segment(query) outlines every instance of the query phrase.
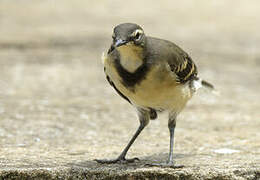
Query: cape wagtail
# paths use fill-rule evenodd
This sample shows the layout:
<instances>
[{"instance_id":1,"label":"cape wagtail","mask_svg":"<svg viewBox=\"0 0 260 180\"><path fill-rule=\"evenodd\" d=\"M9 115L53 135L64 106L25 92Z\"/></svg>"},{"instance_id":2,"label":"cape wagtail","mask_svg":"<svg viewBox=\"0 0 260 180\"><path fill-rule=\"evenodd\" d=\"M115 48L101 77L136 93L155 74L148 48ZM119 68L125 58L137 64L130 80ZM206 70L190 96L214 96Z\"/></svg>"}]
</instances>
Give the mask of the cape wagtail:
<instances>
[{"instance_id":1,"label":"cape wagtail","mask_svg":"<svg viewBox=\"0 0 260 180\"><path fill-rule=\"evenodd\" d=\"M97 162L102 163L133 162L139 158L125 159L127 152L144 127L148 125L150 119L157 119L157 112L165 111L169 112L168 126L170 134L170 150L167 162L159 165L176 166L173 157L174 134L176 123L176 118L196 91L199 87L204 86L213 89L212 85L198 77L197 68L189 55L179 47L173 43L169 41L147 36L139 25L130 23L118 24L114 29L112 37L113 41L111 46L106 55L103 54L104 68L107 80L120 96L133 105L137 111L140 123L139 127L130 141L123 151L116 159L108 160L100 160L96 159Z\"/></svg>"}]
</instances>

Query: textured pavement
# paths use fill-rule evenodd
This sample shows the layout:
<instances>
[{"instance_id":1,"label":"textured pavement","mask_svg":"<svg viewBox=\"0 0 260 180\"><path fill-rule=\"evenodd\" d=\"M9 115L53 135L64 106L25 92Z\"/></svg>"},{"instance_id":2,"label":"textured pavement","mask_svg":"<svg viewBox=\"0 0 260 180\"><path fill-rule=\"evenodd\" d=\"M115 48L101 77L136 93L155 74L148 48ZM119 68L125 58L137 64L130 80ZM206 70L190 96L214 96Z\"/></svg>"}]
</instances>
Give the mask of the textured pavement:
<instances>
[{"instance_id":1,"label":"textured pavement","mask_svg":"<svg viewBox=\"0 0 260 180\"><path fill-rule=\"evenodd\" d=\"M202 0L193 2L187 0L179 2L167 0L160 4L148 1L133 1L129 4L122 1L62 1L14 1L2 0L0 4L0 179L147 179L198 179L202 178L215 179L260 179L260 50L259 18L260 14L258 1L226 1L211 2ZM167 127L167 114L160 114L158 119L150 122L149 126L145 129L129 151L128 157L139 157L142 161L130 164L100 165L92 160L96 158L113 158L119 154L139 125L135 111L126 101L120 98L105 80L100 55L110 46L112 27L121 22L135 22L141 25L147 34L173 41L187 51L197 64L200 76L215 85L219 93L218 95L202 90L198 92L178 118L175 139L174 156L178 164L186 165L181 169L146 167L145 163L164 162L168 157L169 135Z\"/></svg>"}]
</instances>

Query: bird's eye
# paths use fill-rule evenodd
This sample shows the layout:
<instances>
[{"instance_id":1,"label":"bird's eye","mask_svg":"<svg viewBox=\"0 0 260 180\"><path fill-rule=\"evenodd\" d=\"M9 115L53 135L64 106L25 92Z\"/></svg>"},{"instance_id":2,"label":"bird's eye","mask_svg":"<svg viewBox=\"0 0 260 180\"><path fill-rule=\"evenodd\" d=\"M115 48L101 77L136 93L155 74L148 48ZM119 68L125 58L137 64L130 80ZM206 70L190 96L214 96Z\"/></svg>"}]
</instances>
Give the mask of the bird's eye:
<instances>
[{"instance_id":1,"label":"bird's eye","mask_svg":"<svg viewBox=\"0 0 260 180\"><path fill-rule=\"evenodd\" d=\"M135 36L136 39L138 40L141 36L140 32L137 32Z\"/></svg>"},{"instance_id":2,"label":"bird's eye","mask_svg":"<svg viewBox=\"0 0 260 180\"><path fill-rule=\"evenodd\" d=\"M139 29L135 31L133 35L136 42L137 41L138 41L142 39L142 37L143 31Z\"/></svg>"}]
</instances>

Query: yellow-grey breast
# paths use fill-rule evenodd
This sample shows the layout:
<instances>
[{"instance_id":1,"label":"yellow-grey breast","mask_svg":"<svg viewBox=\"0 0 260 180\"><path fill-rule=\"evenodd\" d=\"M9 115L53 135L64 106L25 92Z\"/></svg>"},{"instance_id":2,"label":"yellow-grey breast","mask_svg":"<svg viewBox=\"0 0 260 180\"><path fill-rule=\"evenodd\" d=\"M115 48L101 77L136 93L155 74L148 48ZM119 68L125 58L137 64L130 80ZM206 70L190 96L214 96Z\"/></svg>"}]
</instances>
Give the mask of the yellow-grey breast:
<instances>
[{"instance_id":1,"label":"yellow-grey breast","mask_svg":"<svg viewBox=\"0 0 260 180\"><path fill-rule=\"evenodd\" d=\"M135 106L155 110L167 110L179 113L184 107L187 102L192 96L196 89L193 82L198 80L196 66L188 54L172 42L152 37L146 36L142 28L136 24L127 23L118 25L114 29L113 36L113 42L108 52L104 57L104 69L109 82L121 96Z\"/></svg>"}]
</instances>

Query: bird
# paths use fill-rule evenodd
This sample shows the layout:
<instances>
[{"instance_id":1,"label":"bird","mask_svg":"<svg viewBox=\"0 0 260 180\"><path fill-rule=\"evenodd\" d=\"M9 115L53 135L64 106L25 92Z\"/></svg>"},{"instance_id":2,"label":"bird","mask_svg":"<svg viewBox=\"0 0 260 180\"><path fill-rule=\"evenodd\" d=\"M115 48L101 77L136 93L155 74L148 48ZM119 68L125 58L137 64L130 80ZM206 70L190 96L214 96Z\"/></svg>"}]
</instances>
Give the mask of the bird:
<instances>
[{"instance_id":1,"label":"bird","mask_svg":"<svg viewBox=\"0 0 260 180\"><path fill-rule=\"evenodd\" d=\"M114 27L112 35L112 43L108 51L102 55L106 78L109 83L121 97L130 103L137 111L139 122L139 126L135 133L127 145L118 157L114 159L94 159L99 163L111 164L112 163L128 163L135 162L139 158L134 158L126 159L127 152L143 129L149 124L150 120L156 119L159 112L165 111L169 114L168 119L168 126L170 137L170 145L168 158L165 163L150 163L153 165L172 167L183 167L183 165L177 165L173 157L174 135L177 117L198 89L203 86L210 89L214 89L213 85L206 81L201 79L198 75L197 67L191 57L177 45L170 41L148 36L144 32L142 27L134 23L123 23Z\"/></svg>"}]
</instances>

